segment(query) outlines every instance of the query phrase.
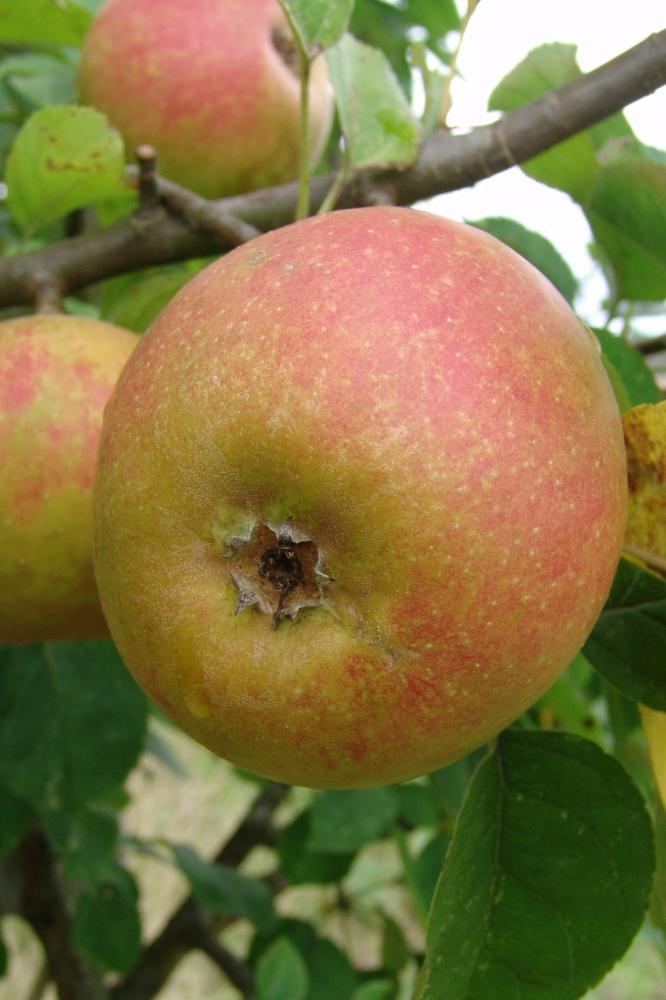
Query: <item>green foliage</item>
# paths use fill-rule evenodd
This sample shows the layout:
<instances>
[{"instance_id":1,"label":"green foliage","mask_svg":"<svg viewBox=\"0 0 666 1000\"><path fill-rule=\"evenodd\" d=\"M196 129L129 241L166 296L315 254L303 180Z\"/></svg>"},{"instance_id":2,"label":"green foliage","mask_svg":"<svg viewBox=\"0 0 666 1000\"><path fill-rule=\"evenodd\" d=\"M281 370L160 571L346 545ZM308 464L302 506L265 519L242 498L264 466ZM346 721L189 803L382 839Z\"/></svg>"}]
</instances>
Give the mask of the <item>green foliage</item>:
<instances>
[{"instance_id":1,"label":"green foliage","mask_svg":"<svg viewBox=\"0 0 666 1000\"><path fill-rule=\"evenodd\" d=\"M309 848L314 851L344 854L356 850L369 840L380 837L388 833L397 815L399 805L395 788L383 787L364 791L338 791L326 793L315 799L311 813Z\"/></svg>"},{"instance_id":2,"label":"green foliage","mask_svg":"<svg viewBox=\"0 0 666 1000\"><path fill-rule=\"evenodd\" d=\"M328 47L335 43L347 29L355 0L279 0L299 36L301 44L307 49L312 46Z\"/></svg>"},{"instance_id":3,"label":"green foliage","mask_svg":"<svg viewBox=\"0 0 666 1000\"><path fill-rule=\"evenodd\" d=\"M629 698L666 712L666 678L663 665L666 660L666 581L627 560L622 560L607 602L584 648L584 654L600 673ZM641 650L640 656L636 656L636 650Z\"/></svg>"},{"instance_id":4,"label":"green foliage","mask_svg":"<svg viewBox=\"0 0 666 1000\"><path fill-rule=\"evenodd\" d=\"M640 795L618 763L588 741L567 734L508 730L498 739L496 750L478 769L463 808L432 905L425 968L418 999L510 1000L521 993L539 1000L573 1000L599 980L625 950L641 923L650 889L654 860L650 823Z\"/></svg>"},{"instance_id":5,"label":"green foliage","mask_svg":"<svg viewBox=\"0 0 666 1000\"><path fill-rule=\"evenodd\" d=\"M138 333L143 333L163 308L186 283L207 264L208 260L200 261L193 260L180 265L175 265L158 269L152 269L136 274L122 275L106 282L100 299L100 313L105 320Z\"/></svg>"},{"instance_id":6,"label":"green foliage","mask_svg":"<svg viewBox=\"0 0 666 1000\"><path fill-rule=\"evenodd\" d=\"M245 916L261 929L270 928L274 921L274 911L270 892L264 884L237 871L233 868L222 864L205 862L189 845L173 844L172 849L176 861L189 881L193 894L205 910L218 914L232 914L236 916Z\"/></svg>"},{"instance_id":7,"label":"green foliage","mask_svg":"<svg viewBox=\"0 0 666 1000\"><path fill-rule=\"evenodd\" d=\"M0 716L4 720L0 732L0 780L11 793L43 814L61 811L75 811L88 803L102 800L120 785L136 762L144 742L146 719L146 701L128 674L112 643L103 642L51 643L37 646L0 649Z\"/></svg>"},{"instance_id":8,"label":"green foliage","mask_svg":"<svg viewBox=\"0 0 666 1000\"><path fill-rule=\"evenodd\" d=\"M653 162L638 156L625 156L620 156L604 165L590 194L587 212L596 235L611 266L617 297L634 300L661 301L666 295L666 164Z\"/></svg>"},{"instance_id":9,"label":"green foliage","mask_svg":"<svg viewBox=\"0 0 666 1000\"><path fill-rule=\"evenodd\" d=\"M33 812L29 805L11 793L4 785L0 784L0 855L6 854L16 845L27 830L33 817Z\"/></svg>"},{"instance_id":10,"label":"green foliage","mask_svg":"<svg viewBox=\"0 0 666 1000\"><path fill-rule=\"evenodd\" d=\"M37 230L77 208L122 194L124 190L124 146L119 133L111 127L105 116L93 109L70 106L54 106L35 111L16 138L7 163L7 179L10 195L10 206L17 221L25 229Z\"/></svg>"},{"instance_id":11,"label":"green foliage","mask_svg":"<svg viewBox=\"0 0 666 1000\"><path fill-rule=\"evenodd\" d=\"M569 302L572 303L577 290L577 282L569 266L550 242L540 234L526 228L514 220L506 218L487 218L479 220L469 220L470 224L482 229L499 239L515 250L537 267L555 286Z\"/></svg>"},{"instance_id":12,"label":"green foliage","mask_svg":"<svg viewBox=\"0 0 666 1000\"><path fill-rule=\"evenodd\" d=\"M257 988L258 1000L283 1000L286 996L298 1000L306 1000L309 983L307 968L303 959L293 944L286 937L277 939L262 956L257 965Z\"/></svg>"},{"instance_id":13,"label":"green foliage","mask_svg":"<svg viewBox=\"0 0 666 1000\"><path fill-rule=\"evenodd\" d=\"M409 165L418 155L420 139L420 128L383 53L360 42L347 34L326 53L341 126L347 145L347 155L350 163L354 168Z\"/></svg>"},{"instance_id":14,"label":"green foliage","mask_svg":"<svg viewBox=\"0 0 666 1000\"><path fill-rule=\"evenodd\" d=\"M128 871L117 865L106 868L103 878L82 892L76 903L73 921L73 939L76 946L92 964L102 969L117 972L127 972L135 963L140 953L141 927L138 909L138 887Z\"/></svg>"},{"instance_id":15,"label":"green foliage","mask_svg":"<svg viewBox=\"0 0 666 1000\"><path fill-rule=\"evenodd\" d=\"M652 371L641 354L629 345L622 337L616 336L605 330L595 329L594 332L600 343L604 357L611 363L620 380L630 408L643 403L659 403L663 397L657 385Z\"/></svg>"},{"instance_id":16,"label":"green foliage","mask_svg":"<svg viewBox=\"0 0 666 1000\"><path fill-rule=\"evenodd\" d=\"M21 0L20 4L13 0L0 0L0 43L21 43L33 45L55 44L76 46L81 43L90 23L91 17L90 12L85 5L71 0Z\"/></svg>"},{"instance_id":17,"label":"green foliage","mask_svg":"<svg viewBox=\"0 0 666 1000\"><path fill-rule=\"evenodd\" d=\"M592 227L615 297L636 300L660 300L666 296L666 277L664 249L666 164L637 141L624 115L618 113L522 164L525 172L536 179L567 192L581 205ZM576 61L575 46L553 43L536 48L497 86L490 98L490 108L508 111L576 78L581 72Z\"/></svg>"},{"instance_id":18,"label":"green foliage","mask_svg":"<svg viewBox=\"0 0 666 1000\"><path fill-rule=\"evenodd\" d=\"M354 858L353 851L343 853L312 850L310 835L310 812L306 811L299 816L282 831L278 844L281 870L291 884L303 884L312 883L321 885L339 882L347 872Z\"/></svg>"}]
</instances>

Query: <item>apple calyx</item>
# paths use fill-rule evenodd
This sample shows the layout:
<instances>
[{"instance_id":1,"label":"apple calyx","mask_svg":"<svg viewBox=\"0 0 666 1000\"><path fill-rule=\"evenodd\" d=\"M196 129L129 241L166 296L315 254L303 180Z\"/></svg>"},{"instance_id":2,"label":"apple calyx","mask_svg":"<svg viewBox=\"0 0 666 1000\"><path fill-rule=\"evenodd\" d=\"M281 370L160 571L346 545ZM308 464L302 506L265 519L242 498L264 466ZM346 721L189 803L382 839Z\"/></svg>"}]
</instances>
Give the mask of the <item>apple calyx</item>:
<instances>
[{"instance_id":1,"label":"apple calyx","mask_svg":"<svg viewBox=\"0 0 666 1000\"><path fill-rule=\"evenodd\" d=\"M323 603L322 582L328 579L319 569L320 555L316 545L309 538L295 538L291 519L287 519L277 531L263 523L256 526L248 539L234 538L231 542L232 551L230 575L239 592L236 614L252 606L271 617L271 627L275 630L283 619L294 620L301 609L315 607Z\"/></svg>"}]
</instances>

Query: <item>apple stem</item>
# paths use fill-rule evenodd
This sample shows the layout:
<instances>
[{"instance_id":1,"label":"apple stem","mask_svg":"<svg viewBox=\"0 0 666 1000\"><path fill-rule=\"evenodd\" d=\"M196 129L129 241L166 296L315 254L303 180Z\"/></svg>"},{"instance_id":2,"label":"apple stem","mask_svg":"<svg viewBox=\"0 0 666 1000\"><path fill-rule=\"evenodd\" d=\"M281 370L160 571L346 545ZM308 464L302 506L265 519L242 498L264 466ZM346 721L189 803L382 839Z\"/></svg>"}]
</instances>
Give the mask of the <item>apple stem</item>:
<instances>
[{"instance_id":1,"label":"apple stem","mask_svg":"<svg viewBox=\"0 0 666 1000\"><path fill-rule=\"evenodd\" d=\"M37 283L35 289L35 312L40 315L45 314L60 314L64 312L63 301L63 289L58 281L51 279L44 279Z\"/></svg>"},{"instance_id":2,"label":"apple stem","mask_svg":"<svg viewBox=\"0 0 666 1000\"><path fill-rule=\"evenodd\" d=\"M321 204L317 214L325 214L333 209L351 174L351 166L348 155L346 148L342 165Z\"/></svg>"},{"instance_id":3,"label":"apple stem","mask_svg":"<svg viewBox=\"0 0 666 1000\"><path fill-rule=\"evenodd\" d=\"M296 35L299 57L300 79L300 132L299 155L299 188L295 219L299 220L308 217L310 209L310 138L309 105L310 60L308 52Z\"/></svg>"},{"instance_id":4,"label":"apple stem","mask_svg":"<svg viewBox=\"0 0 666 1000\"><path fill-rule=\"evenodd\" d=\"M135 156L138 167L138 179L139 209L143 211L150 211L159 205L160 201L157 180L157 152L153 146L148 144L141 144L136 149Z\"/></svg>"}]
</instances>

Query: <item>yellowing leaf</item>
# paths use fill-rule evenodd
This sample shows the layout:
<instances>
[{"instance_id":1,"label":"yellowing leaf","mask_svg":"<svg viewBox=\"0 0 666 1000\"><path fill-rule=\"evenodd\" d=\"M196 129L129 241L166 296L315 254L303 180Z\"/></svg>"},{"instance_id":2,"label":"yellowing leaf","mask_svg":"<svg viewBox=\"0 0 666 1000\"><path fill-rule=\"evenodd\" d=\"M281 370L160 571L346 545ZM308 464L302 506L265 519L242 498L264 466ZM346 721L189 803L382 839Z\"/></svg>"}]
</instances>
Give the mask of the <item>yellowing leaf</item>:
<instances>
[{"instance_id":1,"label":"yellowing leaf","mask_svg":"<svg viewBox=\"0 0 666 1000\"><path fill-rule=\"evenodd\" d=\"M657 786L662 802L666 809L666 712L657 711L641 705L640 712L644 730L650 753L651 760Z\"/></svg>"},{"instance_id":2,"label":"yellowing leaf","mask_svg":"<svg viewBox=\"0 0 666 1000\"><path fill-rule=\"evenodd\" d=\"M623 419L627 453L629 484L629 509L625 540L629 550L646 559L652 569L666 575L666 401L655 405L641 405L628 412ZM666 713L641 705L639 707L656 783L662 802L666 808Z\"/></svg>"},{"instance_id":3,"label":"yellowing leaf","mask_svg":"<svg viewBox=\"0 0 666 1000\"><path fill-rule=\"evenodd\" d=\"M652 570L666 575L666 401L655 405L641 405L627 412L623 419L627 454L629 485L629 502L627 526L625 538L627 550L645 561Z\"/></svg>"}]
</instances>

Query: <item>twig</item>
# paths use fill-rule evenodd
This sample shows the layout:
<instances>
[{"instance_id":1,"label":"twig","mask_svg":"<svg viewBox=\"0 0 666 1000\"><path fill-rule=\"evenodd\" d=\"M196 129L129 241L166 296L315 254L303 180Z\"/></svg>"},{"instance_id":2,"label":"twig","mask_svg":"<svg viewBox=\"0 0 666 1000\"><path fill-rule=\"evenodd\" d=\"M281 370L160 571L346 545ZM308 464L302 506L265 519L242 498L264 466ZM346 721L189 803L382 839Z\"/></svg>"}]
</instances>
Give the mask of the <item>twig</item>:
<instances>
[{"instance_id":1,"label":"twig","mask_svg":"<svg viewBox=\"0 0 666 1000\"><path fill-rule=\"evenodd\" d=\"M83 961L72 945L70 920L61 888L57 877L55 864L48 841L40 828L35 826L26 835L15 851L20 875L20 913L32 926L44 946L50 975L54 982L61 1000L101 1000L106 994L100 983Z\"/></svg>"},{"instance_id":2,"label":"twig","mask_svg":"<svg viewBox=\"0 0 666 1000\"><path fill-rule=\"evenodd\" d=\"M144 1000L158 992L180 960L193 947L201 947L192 943L193 937L200 939L202 926L209 926L194 898L190 895L174 913L156 939L147 946L138 963L127 977L110 990L110 1000ZM248 814L230 839L217 855L216 861L236 868L253 847L262 843L273 844L275 837L272 822L273 813L288 791L287 786L271 784L258 796ZM251 980L250 969L231 964L224 970L241 992ZM217 923L223 927L224 920Z\"/></svg>"},{"instance_id":3,"label":"twig","mask_svg":"<svg viewBox=\"0 0 666 1000\"><path fill-rule=\"evenodd\" d=\"M159 205L159 197L157 179L157 153L153 146L148 144L141 144L136 151L136 158L138 166L138 178L139 212L151 211Z\"/></svg>"},{"instance_id":4,"label":"twig","mask_svg":"<svg viewBox=\"0 0 666 1000\"><path fill-rule=\"evenodd\" d=\"M345 187L336 207L343 208L367 204L367 190L382 191L395 204L409 205L437 194L466 187L532 157L666 84L666 28L599 68L508 114L497 122L459 135L440 128L427 139L417 164L405 171L363 172ZM226 240L195 228L163 211L142 222L137 216L122 220L104 231L56 243L39 251L0 259L0 307L33 303L37 273L57 278L66 293L113 275L156 265L216 253L239 242L237 238ZM293 217L298 197L298 185L294 183L209 203L212 216L220 212L223 218L239 219L263 231L287 224ZM334 181L334 174L315 178L310 186L311 210L317 211Z\"/></svg>"},{"instance_id":5,"label":"twig","mask_svg":"<svg viewBox=\"0 0 666 1000\"><path fill-rule=\"evenodd\" d=\"M170 210L184 219L192 228L216 237L225 248L233 247L260 235L260 230L224 209L223 202L210 201L179 185L161 177L157 180L157 189L160 197Z\"/></svg>"},{"instance_id":6,"label":"twig","mask_svg":"<svg viewBox=\"0 0 666 1000\"><path fill-rule=\"evenodd\" d=\"M46 276L43 281L37 283L35 289L35 312L38 314L58 314L63 312L63 293L59 283L54 276Z\"/></svg>"}]
</instances>

